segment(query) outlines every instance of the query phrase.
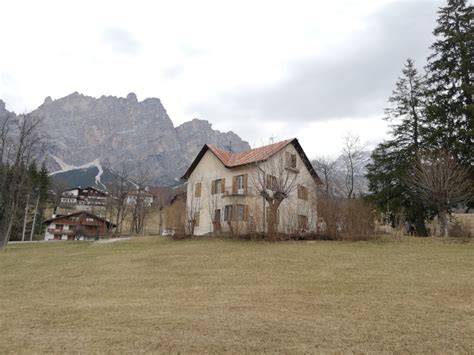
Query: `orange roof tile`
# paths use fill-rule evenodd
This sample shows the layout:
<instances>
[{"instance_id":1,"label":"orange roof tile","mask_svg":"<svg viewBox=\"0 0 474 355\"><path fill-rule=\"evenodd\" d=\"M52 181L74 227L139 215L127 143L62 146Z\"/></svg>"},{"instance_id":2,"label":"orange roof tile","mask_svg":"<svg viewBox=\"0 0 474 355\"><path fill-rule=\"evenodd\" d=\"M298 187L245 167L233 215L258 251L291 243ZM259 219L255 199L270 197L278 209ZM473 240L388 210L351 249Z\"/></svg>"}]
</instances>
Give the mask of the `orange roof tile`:
<instances>
[{"instance_id":1,"label":"orange roof tile","mask_svg":"<svg viewBox=\"0 0 474 355\"><path fill-rule=\"evenodd\" d=\"M229 152L211 145L206 145L226 167L234 167L262 161L267 159L282 149L287 145L295 139L290 139L284 141L261 147L245 151L235 153Z\"/></svg>"},{"instance_id":2,"label":"orange roof tile","mask_svg":"<svg viewBox=\"0 0 474 355\"><path fill-rule=\"evenodd\" d=\"M225 166L229 168L250 164L266 160L281 150L289 144L293 144L300 155L306 167L315 180L317 184L321 184L321 181L304 152L296 138L290 139L254 149L235 153L216 147L212 145L205 144L182 178L187 180L207 150L210 150L223 164Z\"/></svg>"}]
</instances>

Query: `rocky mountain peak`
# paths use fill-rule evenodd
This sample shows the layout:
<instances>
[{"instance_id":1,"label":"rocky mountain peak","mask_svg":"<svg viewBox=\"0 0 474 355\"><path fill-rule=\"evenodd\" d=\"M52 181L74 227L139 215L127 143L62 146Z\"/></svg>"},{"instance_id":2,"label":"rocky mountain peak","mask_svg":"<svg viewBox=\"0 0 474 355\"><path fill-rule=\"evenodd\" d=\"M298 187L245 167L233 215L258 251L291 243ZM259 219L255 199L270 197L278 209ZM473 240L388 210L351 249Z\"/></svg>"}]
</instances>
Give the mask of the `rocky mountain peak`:
<instances>
[{"instance_id":1,"label":"rocky mountain peak","mask_svg":"<svg viewBox=\"0 0 474 355\"><path fill-rule=\"evenodd\" d=\"M194 119L175 128L160 100L156 98L148 98L139 102L135 93L129 93L126 97L104 96L96 98L75 92L67 96L54 100L49 97L32 114L44 117L43 128L49 139L48 152L48 164L51 171L60 170L59 161L69 165L80 166L97 160L103 165L108 164L110 169L118 168L125 163L141 163L147 167L151 184L170 184L180 177L205 143L210 143L228 150L231 145L233 151L250 149L250 145L232 132L222 132L212 129L212 124L205 120Z\"/></svg>"}]
</instances>

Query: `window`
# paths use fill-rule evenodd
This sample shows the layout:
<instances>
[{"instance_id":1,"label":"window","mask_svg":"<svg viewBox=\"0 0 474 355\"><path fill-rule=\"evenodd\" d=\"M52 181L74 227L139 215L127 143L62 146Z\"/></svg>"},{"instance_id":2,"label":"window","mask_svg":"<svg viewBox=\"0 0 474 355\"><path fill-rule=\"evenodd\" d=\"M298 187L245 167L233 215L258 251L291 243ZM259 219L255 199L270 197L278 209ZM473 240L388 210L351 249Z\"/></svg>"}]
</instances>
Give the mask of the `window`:
<instances>
[{"instance_id":1,"label":"window","mask_svg":"<svg viewBox=\"0 0 474 355\"><path fill-rule=\"evenodd\" d=\"M270 190L275 190L277 186L277 180L275 176L267 174L266 177L266 188Z\"/></svg>"},{"instance_id":2,"label":"window","mask_svg":"<svg viewBox=\"0 0 474 355\"><path fill-rule=\"evenodd\" d=\"M291 168L296 168L297 164L296 154L291 154L291 158L290 165Z\"/></svg>"},{"instance_id":3,"label":"window","mask_svg":"<svg viewBox=\"0 0 474 355\"><path fill-rule=\"evenodd\" d=\"M243 205L236 205L235 208L235 219L238 221L244 221L245 219L245 206Z\"/></svg>"},{"instance_id":4,"label":"window","mask_svg":"<svg viewBox=\"0 0 474 355\"><path fill-rule=\"evenodd\" d=\"M290 152L286 152L286 164L287 168L296 169L297 167L297 155L295 154L291 154Z\"/></svg>"},{"instance_id":5,"label":"window","mask_svg":"<svg viewBox=\"0 0 474 355\"><path fill-rule=\"evenodd\" d=\"M233 206L231 205L226 205L224 211L224 221L231 221L232 219L233 210Z\"/></svg>"},{"instance_id":6,"label":"window","mask_svg":"<svg viewBox=\"0 0 474 355\"><path fill-rule=\"evenodd\" d=\"M195 227L199 226L200 216L200 212L195 212L194 215L194 225Z\"/></svg>"},{"instance_id":7,"label":"window","mask_svg":"<svg viewBox=\"0 0 474 355\"><path fill-rule=\"evenodd\" d=\"M236 183L237 189L243 189L244 187L244 175L240 175L236 177Z\"/></svg>"},{"instance_id":8,"label":"window","mask_svg":"<svg viewBox=\"0 0 474 355\"><path fill-rule=\"evenodd\" d=\"M212 186L211 193L214 194L223 193L224 191L225 183L225 179L217 179L212 182Z\"/></svg>"},{"instance_id":9,"label":"window","mask_svg":"<svg viewBox=\"0 0 474 355\"><path fill-rule=\"evenodd\" d=\"M195 186L195 197L201 197L201 183L196 183Z\"/></svg>"},{"instance_id":10,"label":"window","mask_svg":"<svg viewBox=\"0 0 474 355\"><path fill-rule=\"evenodd\" d=\"M298 225L300 230L306 230L307 228L307 216L303 215L298 215Z\"/></svg>"},{"instance_id":11,"label":"window","mask_svg":"<svg viewBox=\"0 0 474 355\"><path fill-rule=\"evenodd\" d=\"M234 176L233 178L232 193L235 194L245 194L247 191L247 183L248 177L247 179L247 174L243 174L243 175Z\"/></svg>"},{"instance_id":12,"label":"window","mask_svg":"<svg viewBox=\"0 0 474 355\"><path fill-rule=\"evenodd\" d=\"M85 222L94 222L94 218L87 217L85 220L87 221Z\"/></svg>"},{"instance_id":13,"label":"window","mask_svg":"<svg viewBox=\"0 0 474 355\"><path fill-rule=\"evenodd\" d=\"M298 185L297 194L298 194L298 198L304 200L308 201L308 189L305 187L301 185Z\"/></svg>"}]
</instances>

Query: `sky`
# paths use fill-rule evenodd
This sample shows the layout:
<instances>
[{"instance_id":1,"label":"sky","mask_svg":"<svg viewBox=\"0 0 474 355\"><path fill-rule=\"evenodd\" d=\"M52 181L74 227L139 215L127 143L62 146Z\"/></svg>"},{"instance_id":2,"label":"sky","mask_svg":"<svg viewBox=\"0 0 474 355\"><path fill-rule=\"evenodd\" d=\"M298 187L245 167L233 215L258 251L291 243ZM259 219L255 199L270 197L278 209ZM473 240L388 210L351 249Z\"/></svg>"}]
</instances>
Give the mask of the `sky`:
<instances>
[{"instance_id":1,"label":"sky","mask_svg":"<svg viewBox=\"0 0 474 355\"><path fill-rule=\"evenodd\" d=\"M310 158L323 155L335 156L340 152L344 136L350 133L359 136L369 150L387 137L388 123L383 120L383 111L407 58L413 58L420 70L424 65L433 39L432 32L436 22L438 7L444 5L444 1L414 0L267 1L263 0L191 1L45 1L2 0L0 28L0 99L6 102L7 109L20 113L31 111L40 105L48 95L57 100L76 91L94 97L109 95L124 97L133 91L140 101L150 97L159 97L175 125L197 118L208 120L216 130L234 132L255 147L274 141L297 137Z\"/></svg>"}]
</instances>

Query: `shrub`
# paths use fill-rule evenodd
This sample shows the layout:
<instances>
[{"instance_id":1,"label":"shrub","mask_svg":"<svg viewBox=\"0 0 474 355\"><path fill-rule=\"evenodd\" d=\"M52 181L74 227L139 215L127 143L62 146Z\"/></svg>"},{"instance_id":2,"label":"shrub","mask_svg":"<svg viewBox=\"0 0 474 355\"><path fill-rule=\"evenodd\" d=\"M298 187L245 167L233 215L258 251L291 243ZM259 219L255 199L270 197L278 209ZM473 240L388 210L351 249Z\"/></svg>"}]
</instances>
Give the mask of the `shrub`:
<instances>
[{"instance_id":1,"label":"shrub","mask_svg":"<svg viewBox=\"0 0 474 355\"><path fill-rule=\"evenodd\" d=\"M368 203L360 199L350 199L350 200L326 196L322 196L319 201L318 208L319 217L321 218L321 223L318 224L318 231L319 239L338 240L348 240L353 241L375 239L375 220L372 206Z\"/></svg>"}]
</instances>

